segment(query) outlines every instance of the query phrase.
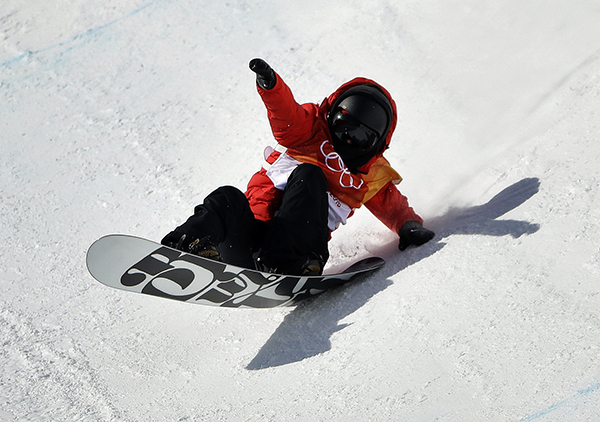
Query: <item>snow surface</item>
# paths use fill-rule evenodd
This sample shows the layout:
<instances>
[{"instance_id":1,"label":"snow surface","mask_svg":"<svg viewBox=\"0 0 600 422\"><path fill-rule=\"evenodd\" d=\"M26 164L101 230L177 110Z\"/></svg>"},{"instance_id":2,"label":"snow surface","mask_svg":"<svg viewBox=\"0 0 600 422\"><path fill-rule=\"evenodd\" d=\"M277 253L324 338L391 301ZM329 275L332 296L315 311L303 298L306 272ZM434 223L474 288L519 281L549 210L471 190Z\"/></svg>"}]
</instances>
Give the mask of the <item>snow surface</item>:
<instances>
[{"instance_id":1,"label":"snow surface","mask_svg":"<svg viewBox=\"0 0 600 422\"><path fill-rule=\"evenodd\" d=\"M405 1L373 0L368 2L148 0L3 0L0 10L0 234L2 238L0 272L0 421L73 421L596 421L600 420L600 165L600 7L597 0ZM273 139L247 62L262 56L282 74L300 102L319 101L353 76L367 76L385 85L399 104L399 126L387 156L405 179L400 187L438 235L432 243L398 253L395 236L363 209L332 237L330 269L372 253L387 258L388 265L373 278L323 294L294 308L266 310L231 310L190 305L114 290L94 282L85 269L85 251L92 242L106 233L126 233L158 239L188 216L195 204L216 187L228 183L243 189L250 175L261 166L262 150Z\"/></svg>"}]
</instances>

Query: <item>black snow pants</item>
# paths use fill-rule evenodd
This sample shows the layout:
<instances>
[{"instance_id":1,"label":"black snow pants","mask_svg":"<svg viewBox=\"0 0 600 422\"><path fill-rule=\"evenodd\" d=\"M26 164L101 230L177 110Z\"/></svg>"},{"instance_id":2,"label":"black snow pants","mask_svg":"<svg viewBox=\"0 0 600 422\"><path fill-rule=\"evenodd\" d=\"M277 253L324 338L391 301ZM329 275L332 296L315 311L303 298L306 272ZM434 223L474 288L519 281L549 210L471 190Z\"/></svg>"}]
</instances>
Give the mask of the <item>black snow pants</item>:
<instances>
[{"instance_id":1,"label":"black snow pants","mask_svg":"<svg viewBox=\"0 0 600 422\"><path fill-rule=\"evenodd\" d=\"M327 180L319 167L309 164L301 164L291 174L284 192L280 206L273 218L268 224L255 218L244 193L234 187L228 186L220 187L206 197L203 203L195 207L194 214L182 225L176 228L174 233L185 234L191 237L201 239L207 236L218 248L224 262L247 268L254 268L257 260L275 271L285 274L300 274L305 263L310 259L317 259L324 264L329 256L327 244L329 239Z\"/></svg>"}]
</instances>

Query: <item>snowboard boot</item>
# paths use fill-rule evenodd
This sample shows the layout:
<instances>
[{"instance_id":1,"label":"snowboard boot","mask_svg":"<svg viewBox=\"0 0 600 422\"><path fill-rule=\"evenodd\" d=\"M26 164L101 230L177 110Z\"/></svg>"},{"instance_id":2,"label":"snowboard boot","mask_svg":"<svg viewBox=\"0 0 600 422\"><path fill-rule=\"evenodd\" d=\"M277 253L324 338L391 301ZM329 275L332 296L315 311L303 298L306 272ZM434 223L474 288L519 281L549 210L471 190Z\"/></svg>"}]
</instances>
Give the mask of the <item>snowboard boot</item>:
<instances>
[{"instance_id":1,"label":"snowboard boot","mask_svg":"<svg viewBox=\"0 0 600 422\"><path fill-rule=\"evenodd\" d=\"M188 253L216 261L222 261L220 253L216 245L211 241L209 236L206 236L201 239L195 238L196 239L190 238L185 234L180 234L174 231L170 233L160 242L164 245L187 253Z\"/></svg>"},{"instance_id":2,"label":"snowboard boot","mask_svg":"<svg viewBox=\"0 0 600 422\"><path fill-rule=\"evenodd\" d=\"M321 257L314 255L316 254L311 254L311 256L305 263L302 267L300 275L303 276L318 276L322 275L324 265L324 261Z\"/></svg>"},{"instance_id":3,"label":"snowboard boot","mask_svg":"<svg viewBox=\"0 0 600 422\"><path fill-rule=\"evenodd\" d=\"M190 243L189 248L189 253L202 257L217 261L222 261L220 253L216 245L209 240L208 235L202 239L196 239Z\"/></svg>"},{"instance_id":4,"label":"snowboard boot","mask_svg":"<svg viewBox=\"0 0 600 422\"><path fill-rule=\"evenodd\" d=\"M254 254L255 266L258 271L274 274L296 275L303 276L319 276L322 274L325 261L314 253L300 265L290 263L287 265L280 263L278 265L269 262L262 257L261 257L260 250L258 253Z\"/></svg>"},{"instance_id":5,"label":"snowboard boot","mask_svg":"<svg viewBox=\"0 0 600 422\"><path fill-rule=\"evenodd\" d=\"M271 263L269 263L261 257L261 251L260 251L253 254L253 258L256 270L262 272L272 274L283 274L276 266Z\"/></svg>"}]
</instances>

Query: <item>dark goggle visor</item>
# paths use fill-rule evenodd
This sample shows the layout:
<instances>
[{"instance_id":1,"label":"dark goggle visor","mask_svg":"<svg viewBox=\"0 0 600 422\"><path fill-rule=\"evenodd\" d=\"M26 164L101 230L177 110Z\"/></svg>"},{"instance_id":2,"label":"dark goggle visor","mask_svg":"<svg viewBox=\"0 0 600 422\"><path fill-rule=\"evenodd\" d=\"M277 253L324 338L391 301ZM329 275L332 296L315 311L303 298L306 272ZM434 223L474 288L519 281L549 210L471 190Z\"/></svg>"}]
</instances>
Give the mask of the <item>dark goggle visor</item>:
<instances>
[{"instance_id":1,"label":"dark goggle visor","mask_svg":"<svg viewBox=\"0 0 600 422\"><path fill-rule=\"evenodd\" d=\"M333 135L343 142L359 150L367 150L375 146L379 140L380 134L362 123L344 110L340 110L333 117L331 125Z\"/></svg>"}]
</instances>

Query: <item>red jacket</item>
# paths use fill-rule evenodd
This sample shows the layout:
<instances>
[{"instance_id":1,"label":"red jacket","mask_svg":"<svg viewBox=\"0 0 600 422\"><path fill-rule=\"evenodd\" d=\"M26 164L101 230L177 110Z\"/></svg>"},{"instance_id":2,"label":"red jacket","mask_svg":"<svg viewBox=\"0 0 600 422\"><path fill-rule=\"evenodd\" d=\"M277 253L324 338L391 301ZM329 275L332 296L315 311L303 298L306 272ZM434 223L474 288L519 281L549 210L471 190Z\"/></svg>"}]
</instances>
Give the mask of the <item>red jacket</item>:
<instances>
[{"instance_id":1,"label":"red jacket","mask_svg":"<svg viewBox=\"0 0 600 422\"><path fill-rule=\"evenodd\" d=\"M405 222L410 220L423 221L409 205L406 197L399 192L396 186L402 179L383 156L383 151L361 168L357 174L350 173L330 142L331 137L327 123L327 114L336 98L347 89L357 85L370 84L379 86L390 100L393 110L393 119L385 141L389 145L397 120L395 103L388 92L374 81L364 78L356 78L342 86L320 104L309 103L300 105L295 100L291 91L278 74L275 88L270 90L258 89L268 111L268 116L274 136L278 144L276 148L268 148L265 152L266 162L262 169L251 178L246 194L256 218L269 222L278 208L287 179L296 166L303 162L318 165L327 177L330 198L329 229L334 231L340 223L344 224L354 210L364 205L381 221L389 228L397 233Z\"/></svg>"}]
</instances>

